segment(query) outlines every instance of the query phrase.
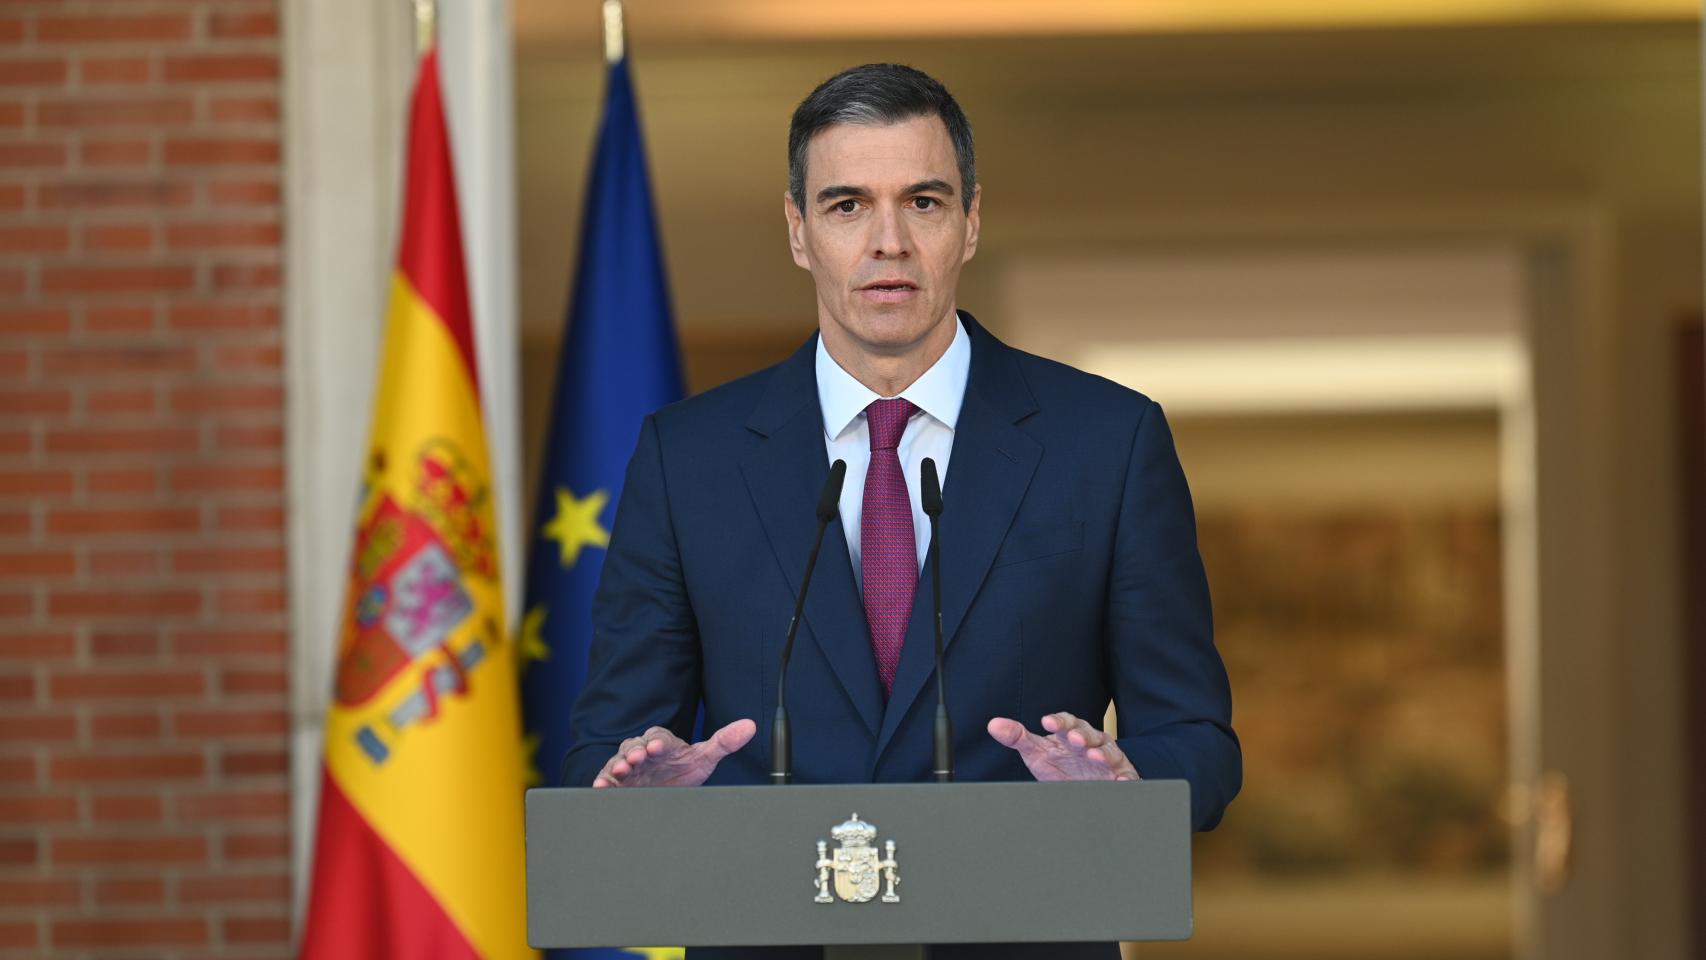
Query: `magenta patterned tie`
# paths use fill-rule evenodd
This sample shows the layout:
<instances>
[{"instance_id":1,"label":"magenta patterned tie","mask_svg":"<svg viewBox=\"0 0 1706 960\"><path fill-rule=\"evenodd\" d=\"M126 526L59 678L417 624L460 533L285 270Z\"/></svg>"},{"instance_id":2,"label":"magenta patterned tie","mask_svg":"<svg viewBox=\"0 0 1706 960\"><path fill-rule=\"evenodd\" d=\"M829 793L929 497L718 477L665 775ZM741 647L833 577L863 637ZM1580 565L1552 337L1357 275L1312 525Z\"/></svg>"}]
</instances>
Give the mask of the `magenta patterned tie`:
<instances>
[{"instance_id":1,"label":"magenta patterned tie","mask_svg":"<svg viewBox=\"0 0 1706 960\"><path fill-rule=\"evenodd\" d=\"M903 398L874 400L866 409L872 456L865 480L860 534L863 600L878 674L886 699L891 691L912 608L918 573L911 504L896 450L911 416L919 409Z\"/></svg>"}]
</instances>

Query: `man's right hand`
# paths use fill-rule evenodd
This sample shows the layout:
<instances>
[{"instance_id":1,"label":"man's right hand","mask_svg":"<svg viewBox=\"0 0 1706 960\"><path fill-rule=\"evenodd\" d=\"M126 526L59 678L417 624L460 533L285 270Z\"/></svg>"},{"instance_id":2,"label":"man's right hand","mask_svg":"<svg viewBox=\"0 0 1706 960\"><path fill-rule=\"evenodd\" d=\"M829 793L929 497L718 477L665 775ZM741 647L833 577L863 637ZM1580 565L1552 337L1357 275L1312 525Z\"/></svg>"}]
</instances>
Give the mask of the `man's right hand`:
<instances>
[{"instance_id":1,"label":"man's right hand","mask_svg":"<svg viewBox=\"0 0 1706 960\"><path fill-rule=\"evenodd\" d=\"M624 741L617 752L603 767L592 783L593 788L656 786L696 786L705 782L722 759L745 746L756 733L756 723L750 719L741 719L726 725L701 742L688 744L666 728L654 726L641 735Z\"/></svg>"}]
</instances>

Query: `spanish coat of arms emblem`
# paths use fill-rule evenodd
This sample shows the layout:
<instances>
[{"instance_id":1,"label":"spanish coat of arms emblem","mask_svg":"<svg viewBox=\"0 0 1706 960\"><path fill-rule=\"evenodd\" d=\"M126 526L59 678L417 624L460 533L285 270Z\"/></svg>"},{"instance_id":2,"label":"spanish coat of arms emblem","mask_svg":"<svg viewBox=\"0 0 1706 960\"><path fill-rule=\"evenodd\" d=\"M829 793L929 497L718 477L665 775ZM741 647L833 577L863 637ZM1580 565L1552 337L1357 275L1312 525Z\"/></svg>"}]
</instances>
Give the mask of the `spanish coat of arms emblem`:
<instances>
[{"instance_id":1,"label":"spanish coat of arms emblem","mask_svg":"<svg viewBox=\"0 0 1706 960\"><path fill-rule=\"evenodd\" d=\"M831 903L838 897L845 902L860 903L870 901L886 883L880 902L895 903L901 901L895 890L899 882L894 840L885 841L881 856L873 844L877 831L875 825L860 820L855 812L850 819L832 828L831 835L840 846L830 852L825 841L816 841L817 852L814 903ZM835 897L830 894L832 873Z\"/></svg>"},{"instance_id":2,"label":"spanish coat of arms emblem","mask_svg":"<svg viewBox=\"0 0 1706 960\"><path fill-rule=\"evenodd\" d=\"M374 766L385 765L408 730L436 719L448 699L467 696L471 675L503 640L493 617L481 617L470 581L492 582L497 574L495 541L482 513L489 499L482 475L447 441L431 441L417 452L413 476L387 486L371 476L363 490L362 518L358 532L334 694L339 706L364 711L353 739ZM414 689L399 690L415 663L428 666L408 682ZM387 457L377 450L374 469L382 477Z\"/></svg>"}]
</instances>

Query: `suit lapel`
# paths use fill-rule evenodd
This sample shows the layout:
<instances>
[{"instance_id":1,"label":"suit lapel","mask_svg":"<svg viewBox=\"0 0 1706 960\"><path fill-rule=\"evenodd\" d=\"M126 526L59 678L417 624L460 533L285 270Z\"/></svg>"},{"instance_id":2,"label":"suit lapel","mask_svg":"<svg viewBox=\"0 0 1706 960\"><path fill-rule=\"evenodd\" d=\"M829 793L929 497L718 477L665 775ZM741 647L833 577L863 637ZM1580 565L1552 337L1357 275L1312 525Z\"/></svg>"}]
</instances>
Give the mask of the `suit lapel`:
<instances>
[{"instance_id":1,"label":"suit lapel","mask_svg":"<svg viewBox=\"0 0 1706 960\"><path fill-rule=\"evenodd\" d=\"M759 437L741 462L741 469L767 537L792 593L797 596L806 559L816 529L815 510L817 497L829 472L813 365L816 337L778 368L765 395L746 425ZM882 697L873 662L863 610L855 589L845 538L838 518L826 532L802 619L800 642L808 635L816 642L871 734L877 733L882 712ZM787 610L777 613L785 627Z\"/></svg>"},{"instance_id":2,"label":"suit lapel","mask_svg":"<svg viewBox=\"0 0 1706 960\"><path fill-rule=\"evenodd\" d=\"M1014 425L1037 409L1019 370L1014 352L981 329L969 314L960 314L972 339L972 361L965 398L955 432L943 493L944 509L938 522L942 563L942 608L945 653L950 648L1024 497L1042 455L1041 444ZM934 645L928 564L920 578L893 690L883 716L875 753L880 756L933 672Z\"/></svg>"}]
</instances>

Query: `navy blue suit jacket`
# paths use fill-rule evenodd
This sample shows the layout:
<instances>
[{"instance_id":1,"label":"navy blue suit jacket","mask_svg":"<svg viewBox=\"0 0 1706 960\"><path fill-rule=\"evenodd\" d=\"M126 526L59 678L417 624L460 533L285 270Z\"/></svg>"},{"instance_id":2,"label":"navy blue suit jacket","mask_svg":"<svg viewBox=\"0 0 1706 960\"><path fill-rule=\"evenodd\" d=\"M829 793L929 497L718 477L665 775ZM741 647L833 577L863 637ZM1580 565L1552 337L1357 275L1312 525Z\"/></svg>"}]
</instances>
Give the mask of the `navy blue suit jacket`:
<instances>
[{"instance_id":1,"label":"navy blue suit jacket","mask_svg":"<svg viewBox=\"0 0 1706 960\"><path fill-rule=\"evenodd\" d=\"M939 524L947 695L954 726L959 780L1031 780L1017 753L997 744L984 729L992 716L1012 717L1039 731L1043 714L1064 709L1098 724L1111 697L1118 708L1119 744L1143 777L1189 780L1196 828L1212 828L1241 784L1241 754L1231 724L1228 678L1213 642L1208 588L1196 544L1193 509L1167 424L1157 404L1123 386L1005 346L962 312L973 349L967 391L956 428ZM594 631L587 686L574 707L567 783L588 785L621 741L657 724L689 738L700 702L707 732L741 717L758 722L758 736L719 765L710 784L766 783L778 657L815 528L815 502L829 470L814 371L815 336L787 361L661 410L645 421L627 476L593 609ZM930 780L934 694L929 568L923 571L891 698L883 698L841 524L830 524L788 672L796 783Z\"/></svg>"}]
</instances>

